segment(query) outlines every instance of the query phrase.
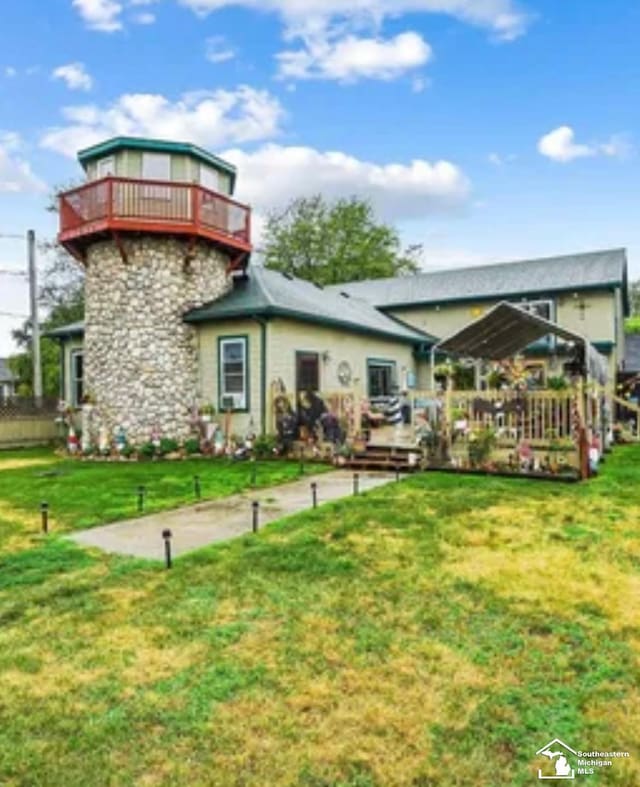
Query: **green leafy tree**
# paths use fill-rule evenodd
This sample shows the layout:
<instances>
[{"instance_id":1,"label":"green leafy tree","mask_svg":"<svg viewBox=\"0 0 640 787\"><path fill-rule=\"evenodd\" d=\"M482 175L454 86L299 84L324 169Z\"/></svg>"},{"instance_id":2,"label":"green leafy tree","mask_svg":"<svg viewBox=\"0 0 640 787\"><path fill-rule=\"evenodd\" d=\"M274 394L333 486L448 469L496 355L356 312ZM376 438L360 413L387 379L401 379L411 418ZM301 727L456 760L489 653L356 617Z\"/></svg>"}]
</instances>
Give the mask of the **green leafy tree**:
<instances>
[{"instance_id":1,"label":"green leafy tree","mask_svg":"<svg viewBox=\"0 0 640 787\"><path fill-rule=\"evenodd\" d=\"M39 295L39 308L47 314L40 326L41 334L63 325L83 319L84 313L84 277L82 267L55 241L43 241L39 247L40 256L46 258L47 262L42 278ZM19 395L28 396L33 395L33 374L32 327L31 320L26 320L20 328L13 331L13 338L22 351L9 359L9 365L20 381L18 389ZM44 336L41 340L41 354L43 385L43 395L48 396L56 396L59 392L60 368L60 356L58 343ZM57 201L52 194L47 210L57 212Z\"/></svg>"},{"instance_id":2,"label":"green leafy tree","mask_svg":"<svg viewBox=\"0 0 640 787\"><path fill-rule=\"evenodd\" d=\"M407 275L417 271L421 247L411 247L403 252L397 231L392 227L378 221L369 202L355 197L328 203L319 195L294 199L283 212L270 214L267 219L264 246L265 266L323 285L327 285L359 280Z\"/></svg>"},{"instance_id":3,"label":"green leafy tree","mask_svg":"<svg viewBox=\"0 0 640 787\"><path fill-rule=\"evenodd\" d=\"M640 279L629 283L629 295L631 315L625 322L625 331L632 333L640 333Z\"/></svg>"}]
</instances>

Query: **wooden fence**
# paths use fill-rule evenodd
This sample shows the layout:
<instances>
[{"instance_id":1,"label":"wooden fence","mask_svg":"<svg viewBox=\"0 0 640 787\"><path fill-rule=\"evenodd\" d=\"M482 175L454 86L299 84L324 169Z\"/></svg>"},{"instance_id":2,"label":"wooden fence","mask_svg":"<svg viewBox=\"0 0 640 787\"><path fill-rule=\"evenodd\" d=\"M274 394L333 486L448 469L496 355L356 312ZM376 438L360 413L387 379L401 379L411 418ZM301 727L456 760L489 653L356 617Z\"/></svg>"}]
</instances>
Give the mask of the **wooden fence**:
<instances>
[{"instance_id":1,"label":"wooden fence","mask_svg":"<svg viewBox=\"0 0 640 787\"><path fill-rule=\"evenodd\" d=\"M58 413L58 400L53 398L41 399L12 397L8 399L0 399L0 448L5 448L49 443L58 437L60 430L56 420Z\"/></svg>"}]
</instances>

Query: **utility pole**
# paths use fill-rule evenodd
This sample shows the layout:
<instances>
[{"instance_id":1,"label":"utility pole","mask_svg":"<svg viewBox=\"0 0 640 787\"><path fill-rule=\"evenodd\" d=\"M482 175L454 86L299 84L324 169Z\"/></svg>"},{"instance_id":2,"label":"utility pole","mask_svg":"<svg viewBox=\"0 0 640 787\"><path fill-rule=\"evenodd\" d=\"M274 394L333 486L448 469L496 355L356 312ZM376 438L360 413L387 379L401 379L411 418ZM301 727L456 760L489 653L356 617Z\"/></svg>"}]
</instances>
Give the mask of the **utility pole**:
<instances>
[{"instance_id":1,"label":"utility pole","mask_svg":"<svg viewBox=\"0 0 640 787\"><path fill-rule=\"evenodd\" d=\"M35 399L39 403L41 402L43 393L42 388L42 376L40 346L40 333L37 306L37 295L36 245L35 230L28 230L27 235L28 268L30 296L30 312L32 327L33 382L33 390Z\"/></svg>"}]
</instances>

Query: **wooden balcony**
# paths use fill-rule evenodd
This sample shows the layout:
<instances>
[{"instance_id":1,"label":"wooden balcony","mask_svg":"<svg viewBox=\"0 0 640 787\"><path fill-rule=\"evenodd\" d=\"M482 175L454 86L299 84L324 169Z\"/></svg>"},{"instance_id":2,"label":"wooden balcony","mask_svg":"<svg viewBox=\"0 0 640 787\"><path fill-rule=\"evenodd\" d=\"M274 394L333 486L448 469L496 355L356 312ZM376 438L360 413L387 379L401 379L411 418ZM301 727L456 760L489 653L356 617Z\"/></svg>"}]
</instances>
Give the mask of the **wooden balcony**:
<instances>
[{"instance_id":1,"label":"wooden balcony","mask_svg":"<svg viewBox=\"0 0 640 787\"><path fill-rule=\"evenodd\" d=\"M222 194L208 190L197 184L163 181L139 180L111 176L100 180L93 181L59 195L60 228L58 239L71 254L83 260L87 245L102 237L114 237L122 249L119 238L127 233L152 233L183 236L195 240L199 238L210 241L234 258L244 257L250 252L251 212L250 208Z\"/></svg>"}]
</instances>

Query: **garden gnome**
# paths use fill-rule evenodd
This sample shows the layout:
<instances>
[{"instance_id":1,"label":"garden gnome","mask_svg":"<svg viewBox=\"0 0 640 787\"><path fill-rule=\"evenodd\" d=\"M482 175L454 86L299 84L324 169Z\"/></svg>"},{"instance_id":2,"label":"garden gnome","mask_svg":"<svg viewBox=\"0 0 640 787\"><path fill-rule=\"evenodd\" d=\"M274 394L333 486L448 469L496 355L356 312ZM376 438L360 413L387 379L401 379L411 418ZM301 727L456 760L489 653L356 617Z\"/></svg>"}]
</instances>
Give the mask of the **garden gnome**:
<instances>
[{"instance_id":1,"label":"garden gnome","mask_svg":"<svg viewBox=\"0 0 640 787\"><path fill-rule=\"evenodd\" d=\"M161 447L160 446L161 439L160 435L160 431L156 425L152 430L151 437L151 441L153 445L157 448Z\"/></svg>"},{"instance_id":2,"label":"garden gnome","mask_svg":"<svg viewBox=\"0 0 640 787\"><path fill-rule=\"evenodd\" d=\"M99 430L98 437L98 447L101 454L105 454L109 452L110 447L109 438L109 433L105 425L101 425Z\"/></svg>"},{"instance_id":3,"label":"garden gnome","mask_svg":"<svg viewBox=\"0 0 640 787\"><path fill-rule=\"evenodd\" d=\"M115 438L115 443L116 449L118 453L122 453L126 445L126 435L124 430L122 426L119 426L116 433Z\"/></svg>"},{"instance_id":4,"label":"garden gnome","mask_svg":"<svg viewBox=\"0 0 640 787\"><path fill-rule=\"evenodd\" d=\"M253 418L251 418L249 422L248 428L247 432L245 436L245 447L250 450L253 446L254 442L256 438L256 433Z\"/></svg>"},{"instance_id":5,"label":"garden gnome","mask_svg":"<svg viewBox=\"0 0 640 787\"><path fill-rule=\"evenodd\" d=\"M78 439L73 426L70 425L67 440L67 448L69 453L73 454L77 453L79 445L78 444Z\"/></svg>"},{"instance_id":6,"label":"garden gnome","mask_svg":"<svg viewBox=\"0 0 640 787\"><path fill-rule=\"evenodd\" d=\"M523 441L518 448L518 454L520 459L521 469L526 471L532 469L533 452L531 446L527 441Z\"/></svg>"},{"instance_id":7,"label":"garden gnome","mask_svg":"<svg viewBox=\"0 0 640 787\"><path fill-rule=\"evenodd\" d=\"M223 454L225 446L224 435L221 429L216 429L213 440L214 444L214 452L217 457Z\"/></svg>"}]
</instances>

